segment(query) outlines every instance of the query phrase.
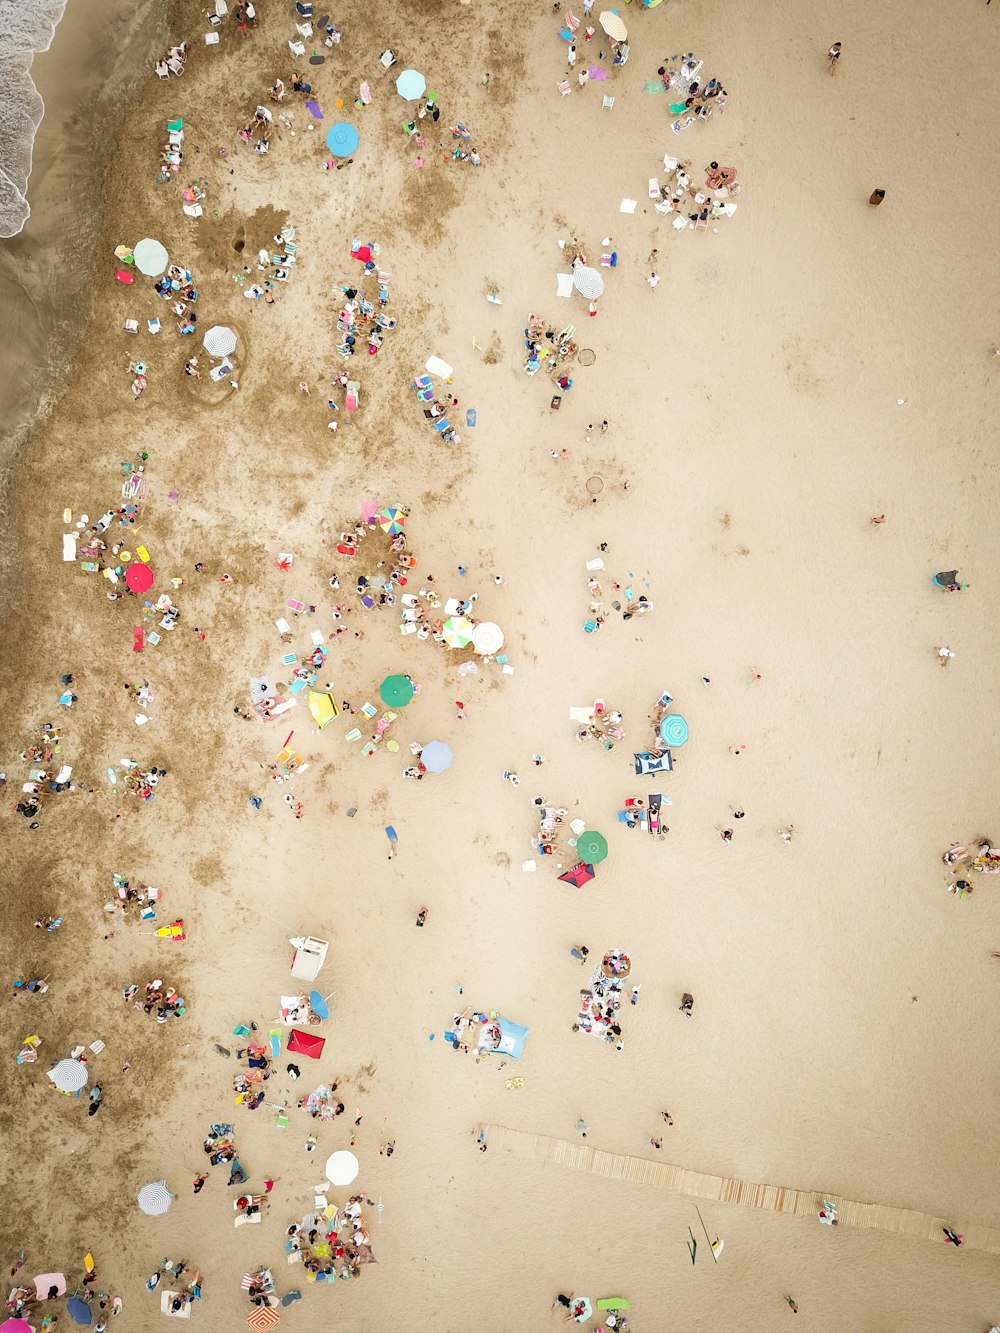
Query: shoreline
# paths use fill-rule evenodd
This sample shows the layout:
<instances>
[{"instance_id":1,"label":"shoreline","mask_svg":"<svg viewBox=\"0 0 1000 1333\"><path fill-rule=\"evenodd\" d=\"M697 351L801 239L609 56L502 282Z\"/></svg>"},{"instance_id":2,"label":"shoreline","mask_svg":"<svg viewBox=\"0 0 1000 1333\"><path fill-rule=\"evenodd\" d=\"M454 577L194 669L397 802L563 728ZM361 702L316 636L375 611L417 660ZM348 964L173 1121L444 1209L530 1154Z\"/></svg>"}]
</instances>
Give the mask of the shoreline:
<instances>
[{"instance_id":1,"label":"shoreline","mask_svg":"<svg viewBox=\"0 0 1000 1333\"><path fill-rule=\"evenodd\" d=\"M0 416L6 424L0 452L0 622L4 624L18 602L23 581L18 566L20 516L17 495L20 475L35 435L67 389L80 341L93 314L93 253L106 224L105 176L119 144L112 127L121 107L134 101L151 52L162 42L169 20L151 0L130 6L126 0L103 0L99 8L69 0L48 48L35 54L29 73L45 108L33 140L28 195L31 213L20 233L0 242L0 302L5 312L7 372L0 387ZM77 183L81 158L86 164L90 189L82 192ZM116 30L115 44L107 43L108 27ZM58 365L65 371L57 381L50 369Z\"/></svg>"}]
</instances>

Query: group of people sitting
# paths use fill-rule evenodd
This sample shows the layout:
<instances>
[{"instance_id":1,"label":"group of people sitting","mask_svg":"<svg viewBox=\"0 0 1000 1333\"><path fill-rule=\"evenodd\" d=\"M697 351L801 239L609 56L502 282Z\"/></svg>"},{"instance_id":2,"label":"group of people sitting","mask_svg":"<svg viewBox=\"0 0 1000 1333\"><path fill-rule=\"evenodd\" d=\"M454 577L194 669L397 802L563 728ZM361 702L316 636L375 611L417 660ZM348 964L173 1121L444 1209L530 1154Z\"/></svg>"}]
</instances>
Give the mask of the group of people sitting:
<instances>
[{"instance_id":1,"label":"group of people sitting","mask_svg":"<svg viewBox=\"0 0 1000 1333\"><path fill-rule=\"evenodd\" d=\"M528 354L524 369L529 376L535 374L543 362L548 363L550 378L565 391L572 387L572 378L565 372L565 363L573 359L579 350L574 337L576 327L570 323L557 333L544 316L530 313L528 326L524 330L525 348Z\"/></svg>"},{"instance_id":2,"label":"group of people sitting","mask_svg":"<svg viewBox=\"0 0 1000 1333\"><path fill-rule=\"evenodd\" d=\"M155 63L154 70L159 78L168 78L172 74L178 77L183 74L185 62L190 52L190 43L185 40L169 49L165 57Z\"/></svg>"},{"instance_id":3,"label":"group of people sitting","mask_svg":"<svg viewBox=\"0 0 1000 1333\"><path fill-rule=\"evenodd\" d=\"M657 73L663 82L664 90L677 94L677 100L670 104L670 113L679 118L671 125L675 133L679 132L695 119L707 120L715 108L722 110L726 103L728 94L718 78L714 77L703 83L699 79L703 61L689 53L683 56L672 56L659 67Z\"/></svg>"}]
</instances>

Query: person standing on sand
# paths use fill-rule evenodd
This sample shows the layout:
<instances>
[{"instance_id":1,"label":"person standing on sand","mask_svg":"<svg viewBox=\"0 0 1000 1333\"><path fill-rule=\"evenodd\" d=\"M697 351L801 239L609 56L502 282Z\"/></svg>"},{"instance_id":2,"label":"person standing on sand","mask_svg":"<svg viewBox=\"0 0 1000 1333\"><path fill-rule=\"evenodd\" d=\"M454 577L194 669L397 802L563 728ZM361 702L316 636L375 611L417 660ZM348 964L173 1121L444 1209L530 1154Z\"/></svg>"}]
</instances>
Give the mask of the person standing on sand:
<instances>
[{"instance_id":1,"label":"person standing on sand","mask_svg":"<svg viewBox=\"0 0 1000 1333\"><path fill-rule=\"evenodd\" d=\"M579 1117L576 1124L577 1131L583 1139L587 1137L587 1129L585 1120L581 1117Z\"/></svg>"},{"instance_id":2,"label":"person standing on sand","mask_svg":"<svg viewBox=\"0 0 1000 1333\"><path fill-rule=\"evenodd\" d=\"M691 1016L693 1010L694 998L691 993L685 992L682 996L682 1002L679 1008L687 1017Z\"/></svg>"},{"instance_id":3,"label":"person standing on sand","mask_svg":"<svg viewBox=\"0 0 1000 1333\"><path fill-rule=\"evenodd\" d=\"M842 43L837 41L828 49L828 64L831 75L835 75L841 59L842 53Z\"/></svg>"},{"instance_id":4,"label":"person standing on sand","mask_svg":"<svg viewBox=\"0 0 1000 1333\"><path fill-rule=\"evenodd\" d=\"M880 188L876 188L872 193L869 199L869 204L872 206L880 206L886 195L885 189Z\"/></svg>"}]
</instances>

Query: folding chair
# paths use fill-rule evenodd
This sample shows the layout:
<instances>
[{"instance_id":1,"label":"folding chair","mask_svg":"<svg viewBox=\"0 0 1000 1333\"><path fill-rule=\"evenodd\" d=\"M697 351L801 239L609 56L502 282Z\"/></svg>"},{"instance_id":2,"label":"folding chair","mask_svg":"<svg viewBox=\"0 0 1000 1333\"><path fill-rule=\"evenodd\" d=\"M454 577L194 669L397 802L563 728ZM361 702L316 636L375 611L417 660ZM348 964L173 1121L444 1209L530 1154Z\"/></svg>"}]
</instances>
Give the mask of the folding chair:
<instances>
[{"instance_id":1,"label":"folding chair","mask_svg":"<svg viewBox=\"0 0 1000 1333\"><path fill-rule=\"evenodd\" d=\"M655 178L649 178L648 185L648 196L652 199L660 199L660 188L658 178L654 177Z\"/></svg>"},{"instance_id":2,"label":"folding chair","mask_svg":"<svg viewBox=\"0 0 1000 1333\"><path fill-rule=\"evenodd\" d=\"M305 45L300 41L295 41L289 40L288 44L290 51L293 55L301 57L305 55Z\"/></svg>"},{"instance_id":3,"label":"folding chair","mask_svg":"<svg viewBox=\"0 0 1000 1333\"><path fill-rule=\"evenodd\" d=\"M569 81L564 80L557 85L560 92L563 96L570 94L572 90Z\"/></svg>"},{"instance_id":4,"label":"folding chair","mask_svg":"<svg viewBox=\"0 0 1000 1333\"><path fill-rule=\"evenodd\" d=\"M603 100L603 109L610 110L614 107L615 100L614 96L604 95Z\"/></svg>"}]
</instances>

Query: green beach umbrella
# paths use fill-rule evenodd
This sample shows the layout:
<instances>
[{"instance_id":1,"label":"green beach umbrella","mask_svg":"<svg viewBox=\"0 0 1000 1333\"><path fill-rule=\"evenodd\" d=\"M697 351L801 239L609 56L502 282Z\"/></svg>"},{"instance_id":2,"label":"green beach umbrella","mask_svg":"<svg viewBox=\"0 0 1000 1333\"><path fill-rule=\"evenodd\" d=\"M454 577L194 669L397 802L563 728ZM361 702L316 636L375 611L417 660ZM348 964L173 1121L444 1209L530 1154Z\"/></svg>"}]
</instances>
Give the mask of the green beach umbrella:
<instances>
[{"instance_id":1,"label":"green beach umbrella","mask_svg":"<svg viewBox=\"0 0 1000 1333\"><path fill-rule=\"evenodd\" d=\"M406 706L411 700L414 694L414 689L412 683L405 675L400 674L388 675L382 682L379 689L381 699L389 708L400 708Z\"/></svg>"},{"instance_id":2,"label":"green beach umbrella","mask_svg":"<svg viewBox=\"0 0 1000 1333\"><path fill-rule=\"evenodd\" d=\"M582 862L593 866L601 862L608 856L608 845L605 837L596 831L589 830L582 833L577 841L576 852Z\"/></svg>"}]
</instances>

